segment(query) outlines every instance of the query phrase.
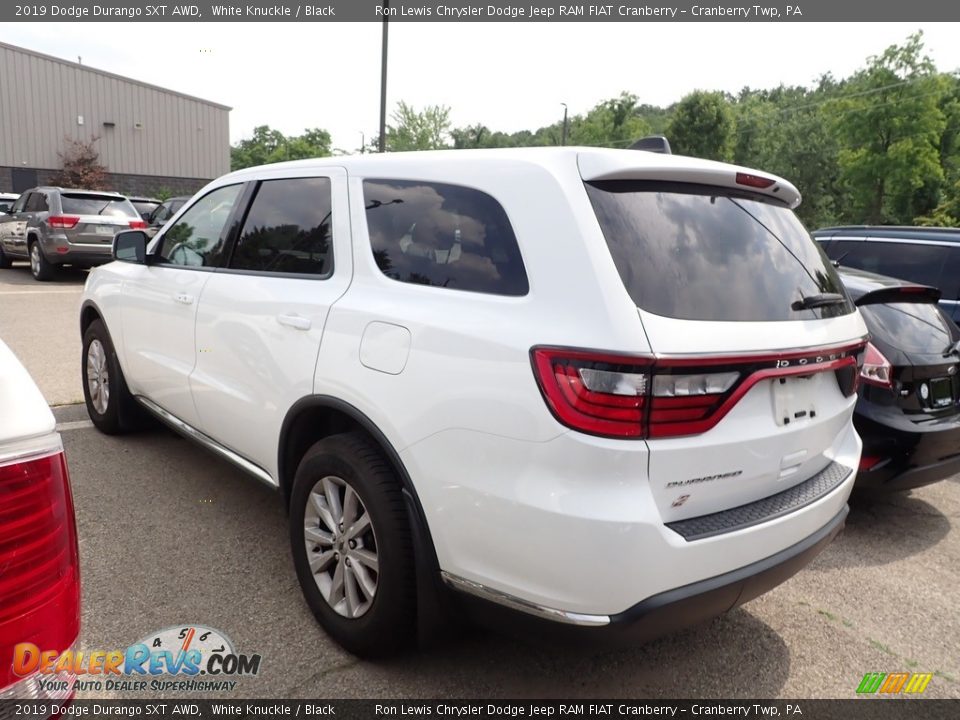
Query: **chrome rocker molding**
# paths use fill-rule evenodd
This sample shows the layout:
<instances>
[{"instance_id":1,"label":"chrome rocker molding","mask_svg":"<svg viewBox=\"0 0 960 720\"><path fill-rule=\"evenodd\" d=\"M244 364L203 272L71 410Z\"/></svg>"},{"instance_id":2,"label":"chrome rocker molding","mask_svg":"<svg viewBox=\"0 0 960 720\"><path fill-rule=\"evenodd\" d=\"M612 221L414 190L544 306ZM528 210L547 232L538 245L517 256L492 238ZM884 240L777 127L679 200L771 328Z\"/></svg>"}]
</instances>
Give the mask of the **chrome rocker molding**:
<instances>
[{"instance_id":1,"label":"chrome rocker molding","mask_svg":"<svg viewBox=\"0 0 960 720\"><path fill-rule=\"evenodd\" d=\"M263 469L189 425L179 419L148 399L141 396L136 396L137 401L173 429L195 441L252 475L272 488L278 488L278 483Z\"/></svg>"},{"instance_id":2,"label":"chrome rocker molding","mask_svg":"<svg viewBox=\"0 0 960 720\"><path fill-rule=\"evenodd\" d=\"M602 627L610 624L611 620L608 615L592 615L563 611L538 605L469 580L441 571L441 577L446 584L454 589L503 606L545 619L556 622L585 627Z\"/></svg>"}]
</instances>

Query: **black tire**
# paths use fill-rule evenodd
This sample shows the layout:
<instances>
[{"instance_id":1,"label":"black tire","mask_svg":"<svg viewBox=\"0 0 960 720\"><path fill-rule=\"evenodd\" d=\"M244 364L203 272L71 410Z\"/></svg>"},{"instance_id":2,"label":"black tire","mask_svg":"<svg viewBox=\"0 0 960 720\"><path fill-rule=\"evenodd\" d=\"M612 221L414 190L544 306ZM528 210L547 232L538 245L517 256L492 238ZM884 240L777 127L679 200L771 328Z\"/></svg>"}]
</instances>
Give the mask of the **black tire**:
<instances>
[{"instance_id":1,"label":"black tire","mask_svg":"<svg viewBox=\"0 0 960 720\"><path fill-rule=\"evenodd\" d=\"M97 428L106 434L122 434L135 428L139 414L137 405L126 385L110 336L101 320L97 319L88 326L83 336L81 369L84 398L89 417ZM91 387L90 374L98 365L96 343L102 352L103 367L106 371L106 402L104 407L99 393L95 394ZM101 370L100 380L104 379ZM92 356L90 348L94 348Z\"/></svg>"},{"instance_id":2,"label":"black tire","mask_svg":"<svg viewBox=\"0 0 960 720\"><path fill-rule=\"evenodd\" d=\"M11 267L13 261L9 256L4 253L2 246L0 246L0 269L6 269Z\"/></svg>"},{"instance_id":3,"label":"black tire","mask_svg":"<svg viewBox=\"0 0 960 720\"><path fill-rule=\"evenodd\" d=\"M414 636L416 617L416 590L412 538L399 481L378 447L364 433L352 432L328 437L312 446L301 461L296 472L290 504L290 537L295 569L308 606L327 633L349 652L361 657L382 657L397 653L410 645ZM373 554L379 562L372 599L363 590L355 568L350 578L345 577L356 549L349 550L342 544L342 557L314 575L310 567L311 553L327 552L317 544L308 552L305 535L306 516L314 489L325 477L343 481L341 505L345 505L348 486L359 497L359 508L369 519L375 546ZM343 584L352 579L355 594L368 606L358 617L348 617L343 613L349 609L346 588L340 594L339 612L325 597L318 580L323 574L335 582L337 565L342 561ZM351 528L342 527L340 538L324 544L334 551L336 542L347 542ZM371 547L369 534L359 541L360 550ZM368 580L371 576L367 567L360 568L355 558L353 567L361 569ZM317 530L325 530L321 517L316 524ZM328 589L330 599L335 599L336 593Z\"/></svg>"},{"instance_id":4,"label":"black tire","mask_svg":"<svg viewBox=\"0 0 960 720\"><path fill-rule=\"evenodd\" d=\"M49 262L45 256L39 242L35 240L31 240L28 247L31 272L35 280L40 281L46 281L52 279L56 273L56 266Z\"/></svg>"}]
</instances>

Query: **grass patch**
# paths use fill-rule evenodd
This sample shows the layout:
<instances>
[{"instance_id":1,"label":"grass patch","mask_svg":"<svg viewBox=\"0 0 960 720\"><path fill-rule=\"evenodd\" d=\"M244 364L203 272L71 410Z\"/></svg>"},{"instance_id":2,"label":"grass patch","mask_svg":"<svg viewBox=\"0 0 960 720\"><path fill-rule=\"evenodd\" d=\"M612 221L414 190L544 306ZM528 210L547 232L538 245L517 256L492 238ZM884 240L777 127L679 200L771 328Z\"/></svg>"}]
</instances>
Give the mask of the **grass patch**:
<instances>
[{"instance_id":1,"label":"grass patch","mask_svg":"<svg viewBox=\"0 0 960 720\"><path fill-rule=\"evenodd\" d=\"M955 683L957 682L956 678L949 674L939 670L935 670L934 673L935 676L940 677L950 682Z\"/></svg>"},{"instance_id":2,"label":"grass patch","mask_svg":"<svg viewBox=\"0 0 960 720\"><path fill-rule=\"evenodd\" d=\"M822 609L818 609L818 613L822 615L831 621L836 621L838 617L828 611Z\"/></svg>"},{"instance_id":3,"label":"grass patch","mask_svg":"<svg viewBox=\"0 0 960 720\"><path fill-rule=\"evenodd\" d=\"M894 657L897 655L886 645L878 641L871 638L867 638L871 646L881 651Z\"/></svg>"}]
</instances>

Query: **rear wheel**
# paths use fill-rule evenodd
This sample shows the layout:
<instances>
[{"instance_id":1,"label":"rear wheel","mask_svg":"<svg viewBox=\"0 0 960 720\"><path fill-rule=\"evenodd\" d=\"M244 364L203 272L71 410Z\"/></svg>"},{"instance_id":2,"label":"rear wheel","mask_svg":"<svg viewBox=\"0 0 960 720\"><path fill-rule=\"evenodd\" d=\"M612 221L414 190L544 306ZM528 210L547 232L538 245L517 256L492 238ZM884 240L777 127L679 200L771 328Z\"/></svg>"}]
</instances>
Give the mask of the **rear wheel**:
<instances>
[{"instance_id":1,"label":"rear wheel","mask_svg":"<svg viewBox=\"0 0 960 720\"><path fill-rule=\"evenodd\" d=\"M48 261L42 251L38 242L34 240L30 243L29 250L29 255L31 272L34 278L39 281L44 281L52 279L56 270L55 266Z\"/></svg>"},{"instance_id":2,"label":"rear wheel","mask_svg":"<svg viewBox=\"0 0 960 720\"><path fill-rule=\"evenodd\" d=\"M384 656L402 650L412 639L415 621L415 578L411 535L399 482L378 448L362 433L343 433L317 442L306 454L298 467L291 496L290 535L295 568L307 603L322 627L349 652L366 657Z\"/></svg>"},{"instance_id":3,"label":"rear wheel","mask_svg":"<svg viewBox=\"0 0 960 720\"><path fill-rule=\"evenodd\" d=\"M98 319L89 325L83 336L82 377L84 396L89 417L97 428L107 434L120 434L133 429L138 412L135 401L127 388L112 342L102 321Z\"/></svg>"}]
</instances>

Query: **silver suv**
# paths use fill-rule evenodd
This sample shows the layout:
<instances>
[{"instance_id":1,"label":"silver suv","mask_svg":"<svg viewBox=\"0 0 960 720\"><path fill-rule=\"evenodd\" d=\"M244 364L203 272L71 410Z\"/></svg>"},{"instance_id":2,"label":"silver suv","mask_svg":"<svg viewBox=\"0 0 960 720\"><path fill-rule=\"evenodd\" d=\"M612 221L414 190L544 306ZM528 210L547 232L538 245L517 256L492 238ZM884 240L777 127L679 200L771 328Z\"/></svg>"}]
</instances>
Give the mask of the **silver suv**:
<instances>
[{"instance_id":1,"label":"silver suv","mask_svg":"<svg viewBox=\"0 0 960 720\"><path fill-rule=\"evenodd\" d=\"M62 189L58 187L37 187L23 193L12 207L9 215L0 215L0 268L9 268L13 260L28 259L34 279L43 281L51 279L58 265L89 267L110 261L114 235L121 230L146 228L146 224L126 197L113 192Z\"/></svg>"}]
</instances>

